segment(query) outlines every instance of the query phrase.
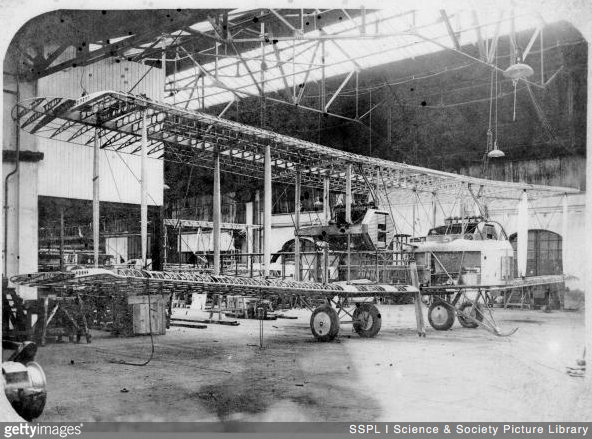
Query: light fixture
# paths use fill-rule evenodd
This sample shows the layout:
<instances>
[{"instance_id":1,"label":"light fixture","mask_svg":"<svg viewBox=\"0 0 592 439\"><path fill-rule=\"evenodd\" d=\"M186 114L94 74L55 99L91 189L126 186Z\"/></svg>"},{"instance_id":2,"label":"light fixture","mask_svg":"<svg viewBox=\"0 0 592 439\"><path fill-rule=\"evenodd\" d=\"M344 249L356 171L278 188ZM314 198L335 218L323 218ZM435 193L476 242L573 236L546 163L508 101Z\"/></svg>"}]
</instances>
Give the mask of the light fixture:
<instances>
[{"instance_id":1,"label":"light fixture","mask_svg":"<svg viewBox=\"0 0 592 439\"><path fill-rule=\"evenodd\" d=\"M487 156L490 158L500 158L505 156L505 153L501 150L498 148L497 141L495 141L494 144L493 149L487 153Z\"/></svg>"},{"instance_id":2,"label":"light fixture","mask_svg":"<svg viewBox=\"0 0 592 439\"><path fill-rule=\"evenodd\" d=\"M504 76L513 80L524 79L533 75L535 71L528 64L522 63L517 63L509 66L503 73Z\"/></svg>"}]
</instances>

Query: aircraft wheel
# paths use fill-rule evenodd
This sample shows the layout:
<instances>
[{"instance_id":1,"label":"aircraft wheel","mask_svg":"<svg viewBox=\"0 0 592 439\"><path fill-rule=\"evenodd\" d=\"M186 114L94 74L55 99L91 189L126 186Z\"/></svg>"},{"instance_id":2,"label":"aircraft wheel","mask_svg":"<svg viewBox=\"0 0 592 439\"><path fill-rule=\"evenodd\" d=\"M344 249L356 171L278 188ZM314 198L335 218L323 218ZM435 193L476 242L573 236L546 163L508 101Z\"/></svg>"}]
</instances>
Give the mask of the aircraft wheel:
<instances>
[{"instance_id":1,"label":"aircraft wheel","mask_svg":"<svg viewBox=\"0 0 592 439\"><path fill-rule=\"evenodd\" d=\"M474 307L472 302L465 302L460 306L459 311L467 314L473 318L479 321L483 321L483 310L481 304L474 304ZM475 328L479 325L467 319L462 314L458 314L458 318L459 322L463 327L468 328Z\"/></svg>"},{"instance_id":2,"label":"aircraft wheel","mask_svg":"<svg viewBox=\"0 0 592 439\"><path fill-rule=\"evenodd\" d=\"M333 340L338 334L340 327L339 317L336 311L329 305L324 305L315 309L311 315L310 326L312 333L316 340L324 342Z\"/></svg>"},{"instance_id":3,"label":"aircraft wheel","mask_svg":"<svg viewBox=\"0 0 592 439\"><path fill-rule=\"evenodd\" d=\"M367 338L371 338L377 335L381 327L381 315L377 307L372 304L362 304L353 311L353 327L360 337Z\"/></svg>"},{"instance_id":4,"label":"aircraft wheel","mask_svg":"<svg viewBox=\"0 0 592 439\"><path fill-rule=\"evenodd\" d=\"M454 322L455 316L455 310L450 306L446 304L442 301L434 301L430 306L428 310L428 319L430 324L434 329L439 330L447 330L451 328Z\"/></svg>"}]
</instances>

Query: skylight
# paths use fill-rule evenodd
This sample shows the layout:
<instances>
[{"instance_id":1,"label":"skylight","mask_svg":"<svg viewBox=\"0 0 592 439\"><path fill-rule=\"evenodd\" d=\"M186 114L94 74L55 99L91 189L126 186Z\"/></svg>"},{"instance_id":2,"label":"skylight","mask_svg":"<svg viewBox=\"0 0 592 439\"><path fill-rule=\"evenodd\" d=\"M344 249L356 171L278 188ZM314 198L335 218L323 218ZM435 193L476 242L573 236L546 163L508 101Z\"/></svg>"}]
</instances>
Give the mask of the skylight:
<instances>
[{"instance_id":1,"label":"skylight","mask_svg":"<svg viewBox=\"0 0 592 439\"><path fill-rule=\"evenodd\" d=\"M265 93L287 88L291 96L297 96L302 83L321 80L323 75L323 45L318 38L330 35L334 38L324 40L324 76L329 78L371 68L380 65L433 53L455 47L440 10L397 11L388 9L366 14L364 30L361 16L351 18L344 11L343 18L334 24L320 28L315 20L313 29L303 33L301 39L279 39L273 44L274 35L266 34L270 41L261 47L241 53L242 60L238 58L233 49L219 43L207 51L200 53L200 59L211 58L210 62L203 64L201 72L206 73L197 90L192 91L196 76L201 70L197 67L169 76L166 80L176 86L166 102L194 109L201 109L202 99L206 108L231 101L234 97L259 96L260 92L258 85L263 81ZM480 32L486 52L491 50L489 46L497 33L501 36L510 34L512 25L517 32L542 26L540 19L533 14L514 14L510 11L492 9L476 12L469 10L446 11L446 15L460 46L477 44ZM256 36L245 32L240 32L232 36L239 51L244 42L253 42ZM194 30L205 32L213 28L208 22L193 26ZM263 59L265 68L262 74Z\"/></svg>"}]
</instances>

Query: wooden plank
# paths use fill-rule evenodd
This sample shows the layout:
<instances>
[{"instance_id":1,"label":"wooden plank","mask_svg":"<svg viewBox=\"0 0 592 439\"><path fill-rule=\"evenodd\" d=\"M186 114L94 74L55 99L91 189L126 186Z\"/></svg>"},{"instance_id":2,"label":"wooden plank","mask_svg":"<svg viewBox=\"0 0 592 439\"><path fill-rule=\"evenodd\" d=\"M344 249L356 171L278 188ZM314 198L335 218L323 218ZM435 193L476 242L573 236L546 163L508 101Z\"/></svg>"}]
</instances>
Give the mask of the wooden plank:
<instances>
[{"instance_id":1,"label":"wooden plank","mask_svg":"<svg viewBox=\"0 0 592 439\"><path fill-rule=\"evenodd\" d=\"M170 326L173 327L181 327L199 329L203 329L207 328L207 325L203 324L195 324L181 323L171 322Z\"/></svg>"},{"instance_id":2,"label":"wooden plank","mask_svg":"<svg viewBox=\"0 0 592 439\"><path fill-rule=\"evenodd\" d=\"M132 310L132 330L133 334L142 334L144 325L143 316L143 310L144 304L135 304L131 306Z\"/></svg>"}]
</instances>

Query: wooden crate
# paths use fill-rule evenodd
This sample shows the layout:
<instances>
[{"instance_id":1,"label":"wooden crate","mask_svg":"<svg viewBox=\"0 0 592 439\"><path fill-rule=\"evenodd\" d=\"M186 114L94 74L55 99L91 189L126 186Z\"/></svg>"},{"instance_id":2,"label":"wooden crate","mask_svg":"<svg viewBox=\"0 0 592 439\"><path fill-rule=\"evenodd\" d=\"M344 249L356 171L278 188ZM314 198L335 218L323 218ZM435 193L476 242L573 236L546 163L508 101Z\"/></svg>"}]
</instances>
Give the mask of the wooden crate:
<instances>
[{"instance_id":1,"label":"wooden crate","mask_svg":"<svg viewBox=\"0 0 592 439\"><path fill-rule=\"evenodd\" d=\"M135 335L142 335L149 334L151 329L153 335L162 335L166 334L166 315L165 311L166 307L164 296L154 295L135 295L129 296L127 302L129 311L131 315L131 332Z\"/></svg>"}]
</instances>

